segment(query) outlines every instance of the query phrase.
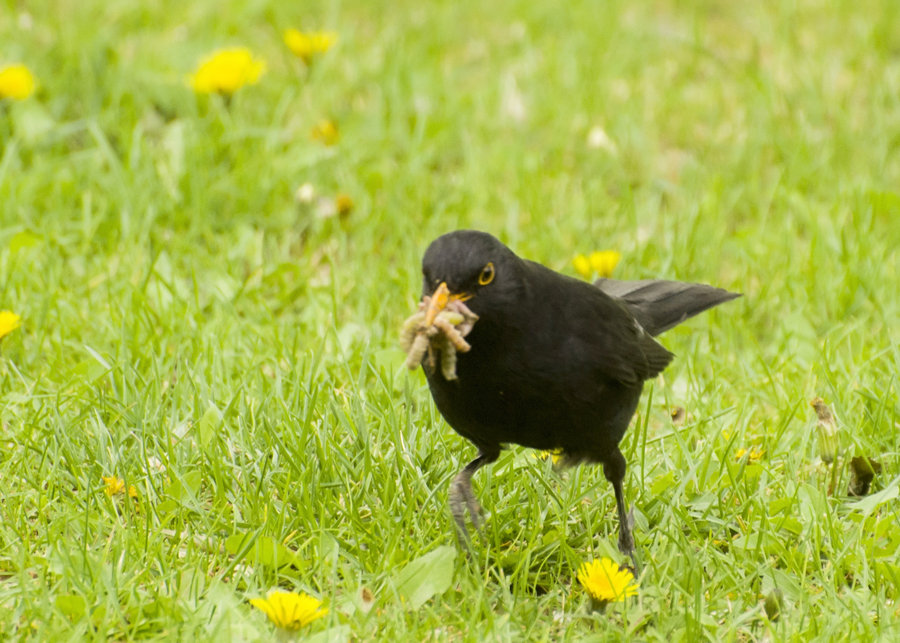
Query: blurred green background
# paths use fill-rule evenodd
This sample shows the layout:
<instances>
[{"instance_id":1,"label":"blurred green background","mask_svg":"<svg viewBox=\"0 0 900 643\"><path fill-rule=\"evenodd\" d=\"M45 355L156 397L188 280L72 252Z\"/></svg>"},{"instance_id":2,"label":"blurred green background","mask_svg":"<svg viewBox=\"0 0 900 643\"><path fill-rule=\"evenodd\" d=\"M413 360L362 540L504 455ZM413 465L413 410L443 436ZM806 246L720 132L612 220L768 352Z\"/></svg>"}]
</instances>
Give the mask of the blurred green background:
<instances>
[{"instance_id":1,"label":"blurred green background","mask_svg":"<svg viewBox=\"0 0 900 643\"><path fill-rule=\"evenodd\" d=\"M23 319L0 345L0 634L18 640L271 638L272 626L246 600L278 587L322 597L330 612L303 631L327 641L399 636L407 640L712 639L889 639L896 634L898 583L898 256L900 223L900 5L895 2L435 2L58 2L4 2L0 8L0 64L25 63L35 75L39 90L25 101L0 100L0 306ZM616 555L614 500L601 471L583 467L558 475L530 452L513 448L475 478L489 522L472 562L456 553L446 503L447 482L474 451L438 417L421 375L404 373L396 332L418 299L420 254L436 235L461 226L489 230L524 256L571 275L574 254L609 248L623 253L615 277L697 280L744 292L745 298L669 332L662 341L679 358L651 387L622 447L631 466L625 492L636 506L638 546L646 562L638 596L595 613L573 576L582 560ZM187 79L211 51L245 46L267 64L263 77L229 96L194 94ZM818 458L815 416L806 402L823 396L838 416L842 456L832 470ZM281 39L286 28L335 31L338 42L307 65ZM871 457L883 465L866 500L846 498L849 456ZM784 595L780 619L767 617L762 600L777 587ZM103 476L119 476L136 494L105 494ZM670 420L675 407L687 409L683 424Z\"/></svg>"}]
</instances>

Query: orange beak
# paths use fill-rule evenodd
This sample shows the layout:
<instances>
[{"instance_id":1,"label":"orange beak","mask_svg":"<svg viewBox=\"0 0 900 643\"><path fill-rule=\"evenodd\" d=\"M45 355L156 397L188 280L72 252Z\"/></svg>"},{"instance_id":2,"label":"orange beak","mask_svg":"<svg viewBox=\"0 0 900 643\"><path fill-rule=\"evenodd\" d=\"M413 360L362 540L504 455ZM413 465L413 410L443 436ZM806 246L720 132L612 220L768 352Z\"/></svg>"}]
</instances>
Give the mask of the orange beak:
<instances>
[{"instance_id":1,"label":"orange beak","mask_svg":"<svg viewBox=\"0 0 900 643\"><path fill-rule=\"evenodd\" d=\"M448 304L453 301L465 301L471 298L471 295L465 294L455 294L450 292L446 282L442 282L434 292L431 297L430 303L426 311L424 323L426 328L430 327L439 313L445 309Z\"/></svg>"}]
</instances>

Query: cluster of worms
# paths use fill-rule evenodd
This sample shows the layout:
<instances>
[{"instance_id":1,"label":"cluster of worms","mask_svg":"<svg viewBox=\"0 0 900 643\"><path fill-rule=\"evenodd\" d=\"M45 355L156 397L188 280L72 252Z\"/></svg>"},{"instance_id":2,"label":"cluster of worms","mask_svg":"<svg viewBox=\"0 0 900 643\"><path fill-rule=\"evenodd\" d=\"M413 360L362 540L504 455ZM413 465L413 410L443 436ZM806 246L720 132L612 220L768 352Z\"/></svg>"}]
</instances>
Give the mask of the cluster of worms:
<instances>
[{"instance_id":1,"label":"cluster of worms","mask_svg":"<svg viewBox=\"0 0 900 643\"><path fill-rule=\"evenodd\" d=\"M430 372L434 372L440 355L440 366L443 377L448 380L456 380L457 352L468 352L472 346L463 338L469 334L478 318L461 300L450 301L443 310L436 315L430 325L426 323L426 314L432 299L426 295L419 305L419 310L404 322L401 333L401 346L407 354L406 366L411 370L417 368L423 361Z\"/></svg>"}]
</instances>

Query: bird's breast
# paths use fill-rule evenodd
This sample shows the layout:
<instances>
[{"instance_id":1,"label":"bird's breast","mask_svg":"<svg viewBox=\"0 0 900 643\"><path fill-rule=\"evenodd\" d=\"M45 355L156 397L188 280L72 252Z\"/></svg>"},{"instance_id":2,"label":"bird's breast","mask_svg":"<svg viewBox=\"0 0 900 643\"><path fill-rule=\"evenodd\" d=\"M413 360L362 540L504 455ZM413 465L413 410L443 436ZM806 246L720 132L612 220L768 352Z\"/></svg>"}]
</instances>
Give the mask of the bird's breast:
<instances>
[{"instance_id":1,"label":"bird's breast","mask_svg":"<svg viewBox=\"0 0 900 643\"><path fill-rule=\"evenodd\" d=\"M432 395L440 412L454 430L477 444L494 445L513 443L536 448L554 448L559 432L559 427L569 422L566 405L559 397L542 386L540 375L529 370L526 364L506 358L512 353L506 348L498 352L473 343L471 351L458 356L456 380L445 380L439 371L426 373Z\"/></svg>"}]
</instances>

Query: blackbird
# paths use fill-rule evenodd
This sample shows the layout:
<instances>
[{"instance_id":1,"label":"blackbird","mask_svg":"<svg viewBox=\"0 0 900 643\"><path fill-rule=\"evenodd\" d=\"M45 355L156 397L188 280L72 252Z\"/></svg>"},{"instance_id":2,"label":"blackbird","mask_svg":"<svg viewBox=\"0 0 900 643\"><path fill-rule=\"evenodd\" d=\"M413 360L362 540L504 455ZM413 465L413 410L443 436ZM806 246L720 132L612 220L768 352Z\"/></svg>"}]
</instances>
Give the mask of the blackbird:
<instances>
[{"instance_id":1,"label":"blackbird","mask_svg":"<svg viewBox=\"0 0 900 643\"><path fill-rule=\"evenodd\" d=\"M506 444L561 452L563 464L600 463L614 491L619 521L618 549L633 557L633 513L628 512L622 488L627 463L618 446L636 410L644 381L660 374L674 356L652 337L709 308L741 295L715 287L660 280L624 281L601 279L593 284L559 274L537 263L520 258L491 234L461 229L441 236L432 242L422 258L423 298L441 291L445 295L430 297L429 320L451 301L463 301L479 317L466 338L472 349L457 356L456 379L446 379L439 368L424 368L430 390L439 411L454 430L474 444L480 453L452 479L449 502L462 544L469 545L465 516L467 509L476 528L481 526L481 509L472 490L471 478L479 468L496 460Z\"/></svg>"}]
</instances>

